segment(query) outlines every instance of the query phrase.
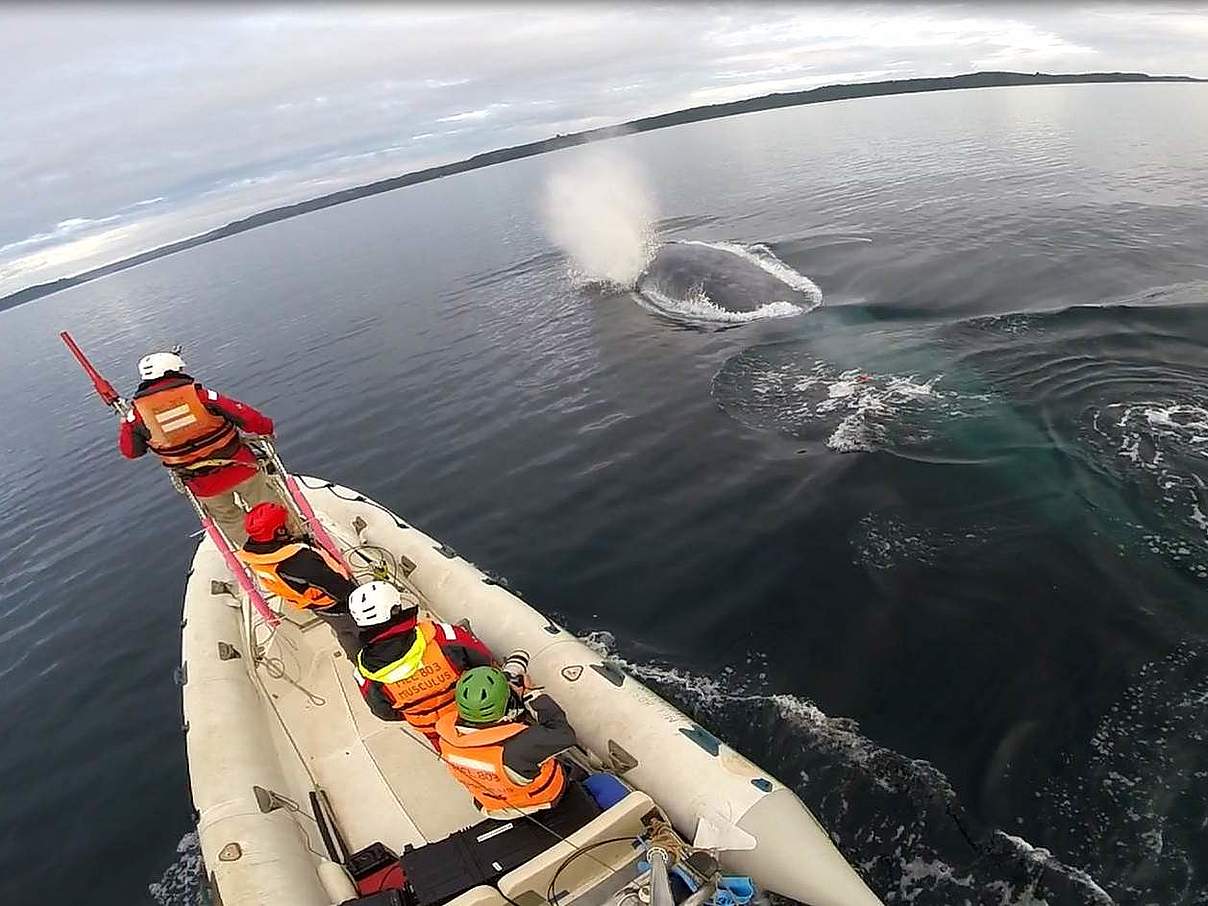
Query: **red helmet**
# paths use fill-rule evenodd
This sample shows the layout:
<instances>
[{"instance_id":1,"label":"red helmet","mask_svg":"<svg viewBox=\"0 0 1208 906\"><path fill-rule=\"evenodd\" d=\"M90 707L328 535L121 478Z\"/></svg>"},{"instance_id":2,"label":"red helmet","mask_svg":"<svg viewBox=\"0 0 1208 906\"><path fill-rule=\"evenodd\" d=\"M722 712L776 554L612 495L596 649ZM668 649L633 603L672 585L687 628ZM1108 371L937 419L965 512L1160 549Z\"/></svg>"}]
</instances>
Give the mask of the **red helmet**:
<instances>
[{"instance_id":1,"label":"red helmet","mask_svg":"<svg viewBox=\"0 0 1208 906\"><path fill-rule=\"evenodd\" d=\"M285 526L287 521L287 512L284 507L279 504L271 502L265 502L256 505L246 514L244 522L245 531L252 540L260 542L266 542L272 540L277 532Z\"/></svg>"}]
</instances>

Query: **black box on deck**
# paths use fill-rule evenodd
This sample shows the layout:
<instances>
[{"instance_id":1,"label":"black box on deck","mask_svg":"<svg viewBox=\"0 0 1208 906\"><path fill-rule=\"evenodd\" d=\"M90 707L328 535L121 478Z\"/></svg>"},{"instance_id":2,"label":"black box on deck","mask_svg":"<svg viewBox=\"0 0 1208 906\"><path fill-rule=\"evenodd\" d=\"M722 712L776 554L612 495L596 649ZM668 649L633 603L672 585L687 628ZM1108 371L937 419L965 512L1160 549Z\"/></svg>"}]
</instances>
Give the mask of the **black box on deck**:
<instances>
[{"instance_id":1,"label":"black box on deck","mask_svg":"<svg viewBox=\"0 0 1208 906\"><path fill-rule=\"evenodd\" d=\"M405 906L405 901L399 890L389 890L368 896L346 901L340 906Z\"/></svg>"},{"instance_id":2,"label":"black box on deck","mask_svg":"<svg viewBox=\"0 0 1208 906\"><path fill-rule=\"evenodd\" d=\"M492 883L590 822L601 812L593 799L577 784L570 784L562 800L555 809L537 813L534 820L524 817L506 821L486 820L442 840L417 849L407 849L399 859L415 898L415 906L437 906L478 885Z\"/></svg>"}]
</instances>

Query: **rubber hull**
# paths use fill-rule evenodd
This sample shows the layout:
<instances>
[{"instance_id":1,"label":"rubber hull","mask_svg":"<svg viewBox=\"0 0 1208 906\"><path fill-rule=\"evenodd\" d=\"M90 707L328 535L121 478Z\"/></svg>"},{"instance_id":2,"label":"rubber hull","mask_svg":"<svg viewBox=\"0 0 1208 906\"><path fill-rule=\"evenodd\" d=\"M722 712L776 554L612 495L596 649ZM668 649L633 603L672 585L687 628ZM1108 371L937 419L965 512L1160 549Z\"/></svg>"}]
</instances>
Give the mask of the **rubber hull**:
<instances>
[{"instance_id":1,"label":"rubber hull","mask_svg":"<svg viewBox=\"0 0 1208 906\"><path fill-rule=\"evenodd\" d=\"M421 799L449 780L437 761L438 776L419 779L432 757L400 741L398 730L375 720L358 698L348 665L329 628L319 620L285 638L278 660L247 657L259 645L246 616L222 590L234 584L218 552L204 540L196 556L186 594L183 650L188 673L184 696L191 780L203 854L228 906L290 902L298 906L341 901L325 871L322 842L299 806L311 788L327 786L335 797L347 786L353 815L363 822L366 841L410 825L416 845L443 835L439 827L427 833L422 826L458 789L431 799L408 820L384 808L380 826L374 826L364 804L371 794L365 772L379 771L387 797L406 812L409 781ZM812 906L876 906L880 904L794 792L448 548L358 492L305 476L300 485L330 533L346 546L377 545L398 557L407 581L436 615L449 622L465 620L499 657L521 648L529 654L530 676L562 704L585 750L660 806L689 841L701 826L725 828L731 845L721 856L727 869L752 876L761 886ZM291 791L287 807L265 806L263 791ZM391 759L421 758L405 771L387 770ZM295 631L285 620L278 634Z\"/></svg>"},{"instance_id":2,"label":"rubber hull","mask_svg":"<svg viewBox=\"0 0 1208 906\"><path fill-rule=\"evenodd\" d=\"M521 648L530 655L530 675L563 706L582 743L665 809L681 832L691 841L701 816L718 813L754 837L754 849L723 854L723 863L752 876L765 887L813 906L874 906L880 902L834 846L825 830L790 789L658 696L442 544L380 507L362 505L357 511L366 524L358 537L402 554L416 566L407 577L444 620L468 620L474 631L500 656ZM336 528L352 524L356 492L307 478L303 483L314 507L332 518Z\"/></svg>"}]
</instances>

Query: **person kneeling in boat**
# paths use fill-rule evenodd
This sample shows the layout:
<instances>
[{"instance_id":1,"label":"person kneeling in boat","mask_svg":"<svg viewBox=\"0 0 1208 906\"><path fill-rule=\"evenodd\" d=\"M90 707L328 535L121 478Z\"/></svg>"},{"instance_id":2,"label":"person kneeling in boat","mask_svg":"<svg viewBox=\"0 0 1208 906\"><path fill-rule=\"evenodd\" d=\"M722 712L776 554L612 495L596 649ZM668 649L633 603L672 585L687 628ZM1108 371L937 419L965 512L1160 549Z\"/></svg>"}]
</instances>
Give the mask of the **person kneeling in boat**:
<instances>
[{"instance_id":1,"label":"person kneeling in boat","mask_svg":"<svg viewBox=\"0 0 1208 906\"><path fill-rule=\"evenodd\" d=\"M248 507L278 498L239 432L267 436L275 431L272 420L248 405L205 388L185 372L185 362L174 352L156 352L142 358L137 365L141 381L131 400L130 411L120 424L118 444L123 457L137 459L150 450L158 455L163 465L177 474L237 549L245 540L243 524L245 512L236 499L236 493Z\"/></svg>"},{"instance_id":2,"label":"person kneeling in boat","mask_svg":"<svg viewBox=\"0 0 1208 906\"><path fill-rule=\"evenodd\" d=\"M488 647L465 627L418 618L418 600L405 596L393 585L382 580L360 585L349 598L349 610L360 631L361 648L356 658L356 676L362 693L373 713L384 720L404 720L427 737L435 749L437 743L436 724L444 714L456 715L454 692L459 677L467 670L493 663L493 656Z\"/></svg>"},{"instance_id":3,"label":"person kneeling in boat","mask_svg":"<svg viewBox=\"0 0 1208 906\"><path fill-rule=\"evenodd\" d=\"M568 782L566 771L556 756L576 744L575 734L562 708L547 694L532 691L522 694L521 678L495 667L481 667L466 672L458 681L455 695L457 710L441 717L437 723L440 755L452 775L470 792L482 813L489 818L505 819L554 807L559 802Z\"/></svg>"},{"instance_id":4,"label":"person kneeling in boat","mask_svg":"<svg viewBox=\"0 0 1208 906\"><path fill-rule=\"evenodd\" d=\"M275 501L256 504L245 516L244 526L248 539L236 553L237 557L251 569L263 589L300 609L311 609L322 614L343 614L348 612L348 599L356 586L347 569L324 550L291 533L287 510Z\"/></svg>"}]
</instances>

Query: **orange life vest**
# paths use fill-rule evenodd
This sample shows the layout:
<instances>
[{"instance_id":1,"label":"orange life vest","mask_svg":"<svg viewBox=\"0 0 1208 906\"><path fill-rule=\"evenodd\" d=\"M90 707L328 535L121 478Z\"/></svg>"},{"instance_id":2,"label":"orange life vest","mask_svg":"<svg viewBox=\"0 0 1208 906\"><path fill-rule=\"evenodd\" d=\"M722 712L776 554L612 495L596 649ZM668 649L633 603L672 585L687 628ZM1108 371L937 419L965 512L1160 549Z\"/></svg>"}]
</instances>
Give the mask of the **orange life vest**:
<instances>
[{"instance_id":1,"label":"orange life vest","mask_svg":"<svg viewBox=\"0 0 1208 906\"><path fill-rule=\"evenodd\" d=\"M504 743L527 729L524 723L505 723L481 729L463 730L457 726L456 712L443 715L437 723L440 755L451 774L465 786L488 815L494 812L505 812L511 815L528 813L551 807L559 800L566 786L566 773L555 757L549 758L541 764L537 776L527 784L515 779L503 763Z\"/></svg>"},{"instance_id":2,"label":"orange life vest","mask_svg":"<svg viewBox=\"0 0 1208 906\"><path fill-rule=\"evenodd\" d=\"M159 455L164 465L171 468L183 469L211 458L229 448L232 454L239 439L237 427L224 417L214 414L207 409L194 383L188 383L155 391L143 396L135 396L132 403L150 434L148 446Z\"/></svg>"},{"instance_id":3,"label":"orange life vest","mask_svg":"<svg viewBox=\"0 0 1208 906\"><path fill-rule=\"evenodd\" d=\"M297 591L284 580L276 570L283 561L309 546L297 542L284 545L271 553L255 553L244 550L237 551L236 556L252 570L263 589L302 609L310 607L325 608L337 603L324 589L309 585L304 591ZM310 549L317 553L333 571L346 578L351 578L345 567L323 550L317 547Z\"/></svg>"},{"instance_id":4,"label":"orange life vest","mask_svg":"<svg viewBox=\"0 0 1208 906\"><path fill-rule=\"evenodd\" d=\"M416 638L410 650L401 658L377 670L369 670L358 655L357 666L363 677L382 684L382 689L387 699L409 724L425 734L434 735L438 720L447 713L456 717L455 688L460 674L447 659L436 639L437 632L445 632L446 623L439 625L427 620L421 620L416 622ZM451 626L445 636L451 640L453 633Z\"/></svg>"}]
</instances>

